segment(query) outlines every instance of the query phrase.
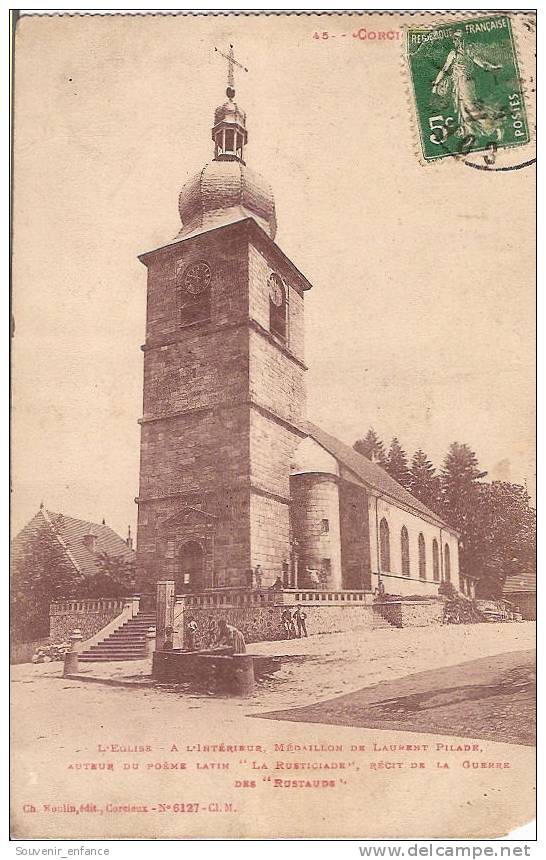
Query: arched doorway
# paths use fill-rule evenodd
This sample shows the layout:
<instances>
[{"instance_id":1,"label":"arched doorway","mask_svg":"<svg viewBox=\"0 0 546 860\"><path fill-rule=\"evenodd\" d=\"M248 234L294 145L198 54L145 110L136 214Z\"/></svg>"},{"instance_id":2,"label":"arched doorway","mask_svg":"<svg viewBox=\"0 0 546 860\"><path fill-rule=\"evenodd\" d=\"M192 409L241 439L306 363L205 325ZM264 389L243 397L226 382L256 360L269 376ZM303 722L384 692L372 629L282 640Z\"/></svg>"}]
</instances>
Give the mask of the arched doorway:
<instances>
[{"instance_id":1,"label":"arched doorway","mask_svg":"<svg viewBox=\"0 0 546 860\"><path fill-rule=\"evenodd\" d=\"M175 582L175 590L177 594L190 591L195 592L201 591L205 588L204 575L204 550L201 544L197 541L187 541L181 548L179 554L178 575Z\"/></svg>"}]
</instances>

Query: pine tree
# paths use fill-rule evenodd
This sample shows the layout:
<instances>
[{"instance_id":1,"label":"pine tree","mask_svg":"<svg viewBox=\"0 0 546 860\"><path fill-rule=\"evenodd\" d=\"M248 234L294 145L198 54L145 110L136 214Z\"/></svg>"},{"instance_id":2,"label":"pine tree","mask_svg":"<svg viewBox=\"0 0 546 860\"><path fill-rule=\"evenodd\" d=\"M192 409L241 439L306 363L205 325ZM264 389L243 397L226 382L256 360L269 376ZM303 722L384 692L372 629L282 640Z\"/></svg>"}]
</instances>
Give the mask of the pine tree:
<instances>
[{"instance_id":1,"label":"pine tree","mask_svg":"<svg viewBox=\"0 0 546 860\"><path fill-rule=\"evenodd\" d=\"M480 480L488 474L479 470L477 457L468 445L454 442L450 447L444 462L441 479L442 512L447 522L461 533L460 542L460 565L462 573L475 574L479 565L480 555L477 537L479 530L479 506Z\"/></svg>"},{"instance_id":2,"label":"pine tree","mask_svg":"<svg viewBox=\"0 0 546 860\"><path fill-rule=\"evenodd\" d=\"M359 439L354 443L353 448L361 455L383 467L385 467L386 457L383 443L377 435L374 429L370 428L365 437Z\"/></svg>"},{"instance_id":3,"label":"pine tree","mask_svg":"<svg viewBox=\"0 0 546 860\"><path fill-rule=\"evenodd\" d=\"M410 475L407 462L407 455L401 446L397 437L393 437L386 460L385 467L386 471L399 483L404 487L408 487L410 483Z\"/></svg>"},{"instance_id":4,"label":"pine tree","mask_svg":"<svg viewBox=\"0 0 546 860\"><path fill-rule=\"evenodd\" d=\"M413 456L410 471L410 480L408 490L418 499L434 511L438 511L440 504L440 479L436 472L435 468L421 448Z\"/></svg>"}]
</instances>

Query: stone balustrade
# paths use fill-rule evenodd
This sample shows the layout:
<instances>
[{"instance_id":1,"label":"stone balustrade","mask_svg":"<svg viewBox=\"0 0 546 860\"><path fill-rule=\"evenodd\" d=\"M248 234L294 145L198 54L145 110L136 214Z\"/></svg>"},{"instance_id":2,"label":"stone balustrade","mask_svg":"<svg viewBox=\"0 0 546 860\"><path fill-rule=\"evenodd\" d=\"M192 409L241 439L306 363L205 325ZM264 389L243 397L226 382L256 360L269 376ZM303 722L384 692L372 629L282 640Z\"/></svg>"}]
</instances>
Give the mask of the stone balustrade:
<instances>
[{"instance_id":1,"label":"stone balustrade","mask_svg":"<svg viewBox=\"0 0 546 860\"><path fill-rule=\"evenodd\" d=\"M92 598L91 599L69 600L50 604L50 615L72 614L77 613L87 614L97 612L112 612L116 614L122 611L127 599L125 598Z\"/></svg>"},{"instance_id":2,"label":"stone balustrade","mask_svg":"<svg viewBox=\"0 0 546 860\"><path fill-rule=\"evenodd\" d=\"M226 589L212 592L205 592L177 595L176 602L183 603L185 607L206 608L238 607L251 606L255 607L287 605L292 606L299 603L308 605L312 604L333 605L363 603L371 603L372 596L369 592L361 591L327 591L307 589L260 590Z\"/></svg>"},{"instance_id":3,"label":"stone balustrade","mask_svg":"<svg viewBox=\"0 0 546 860\"><path fill-rule=\"evenodd\" d=\"M77 629L81 630L83 639L87 640L95 635L123 613L126 607L130 610L129 614L134 615L138 612L139 597L131 597L127 598L97 598L66 600L57 602L50 605L50 638L52 642L62 642L67 640L72 630Z\"/></svg>"}]
</instances>

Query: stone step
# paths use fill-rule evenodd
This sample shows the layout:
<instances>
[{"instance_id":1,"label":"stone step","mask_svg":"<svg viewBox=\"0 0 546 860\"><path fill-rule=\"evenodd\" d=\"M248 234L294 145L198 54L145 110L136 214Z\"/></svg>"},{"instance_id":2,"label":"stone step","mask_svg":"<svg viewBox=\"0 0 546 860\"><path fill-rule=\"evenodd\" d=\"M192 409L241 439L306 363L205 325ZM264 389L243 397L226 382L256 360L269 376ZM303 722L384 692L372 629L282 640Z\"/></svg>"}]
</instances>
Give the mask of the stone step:
<instances>
[{"instance_id":1,"label":"stone step","mask_svg":"<svg viewBox=\"0 0 546 860\"><path fill-rule=\"evenodd\" d=\"M118 656L102 655L87 656L81 655L78 660L85 663L90 662L119 662L140 660L144 659L142 655L133 655L135 656L122 655Z\"/></svg>"},{"instance_id":2,"label":"stone step","mask_svg":"<svg viewBox=\"0 0 546 860\"><path fill-rule=\"evenodd\" d=\"M152 623L145 622L127 621L123 626L123 628L117 628L119 629L128 628L132 628L139 629L137 628L147 629L152 626L156 625Z\"/></svg>"},{"instance_id":3,"label":"stone step","mask_svg":"<svg viewBox=\"0 0 546 860\"><path fill-rule=\"evenodd\" d=\"M104 644L93 646L87 651L82 653L96 653L100 651L118 651L122 652L133 651L137 651L142 652L146 650L145 645L135 644L127 644L121 645L114 643Z\"/></svg>"},{"instance_id":4,"label":"stone step","mask_svg":"<svg viewBox=\"0 0 546 860\"><path fill-rule=\"evenodd\" d=\"M156 614L139 614L112 633L103 641L93 646L79 655L79 660L86 662L112 662L122 660L143 660L147 655L146 645L148 632L150 627L155 627Z\"/></svg>"},{"instance_id":5,"label":"stone step","mask_svg":"<svg viewBox=\"0 0 546 860\"><path fill-rule=\"evenodd\" d=\"M131 631L128 630L124 631L119 631L109 635L108 639L117 638L135 638L143 640L147 638L147 631Z\"/></svg>"},{"instance_id":6,"label":"stone step","mask_svg":"<svg viewBox=\"0 0 546 860\"><path fill-rule=\"evenodd\" d=\"M86 655L107 654L113 653L128 654L145 654L147 649L143 648L134 647L128 648L116 648L118 647L102 648L99 647L95 649L91 649L88 651L83 653L82 656Z\"/></svg>"}]
</instances>

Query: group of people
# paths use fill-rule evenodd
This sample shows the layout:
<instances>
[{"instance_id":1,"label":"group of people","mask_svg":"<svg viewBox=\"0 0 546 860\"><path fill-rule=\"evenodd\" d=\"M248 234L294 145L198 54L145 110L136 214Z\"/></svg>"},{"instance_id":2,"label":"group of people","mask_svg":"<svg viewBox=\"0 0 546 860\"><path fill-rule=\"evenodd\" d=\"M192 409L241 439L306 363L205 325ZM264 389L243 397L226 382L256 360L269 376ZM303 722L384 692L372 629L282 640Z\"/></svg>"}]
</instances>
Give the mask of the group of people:
<instances>
[{"instance_id":1,"label":"group of people","mask_svg":"<svg viewBox=\"0 0 546 860\"><path fill-rule=\"evenodd\" d=\"M307 613L298 605L293 613L289 608L284 609L281 615L281 620L286 639L300 638L308 636L306 626Z\"/></svg>"},{"instance_id":2,"label":"group of people","mask_svg":"<svg viewBox=\"0 0 546 860\"><path fill-rule=\"evenodd\" d=\"M231 649L233 654L241 654L246 653L246 644L243 633L235 627L227 623L225 619L221 618L218 622L214 637L212 647L215 648L226 646ZM185 627L185 650L193 651L198 650L197 645L197 636L199 629L197 622L194 620L190 620ZM172 627L166 627L165 632L165 638L163 650L173 650L174 644L174 631Z\"/></svg>"},{"instance_id":3,"label":"group of people","mask_svg":"<svg viewBox=\"0 0 546 860\"><path fill-rule=\"evenodd\" d=\"M241 654L246 653L246 645L244 634L235 626L227 623L222 617L217 623L217 628L213 637L212 648L225 647L231 648L233 654ZM285 639L299 638L308 636L306 625L307 613L298 605L294 611L287 607L281 612L281 623ZM195 620L190 620L185 627L185 642L186 650L193 651L197 650L199 626ZM166 627L165 632L165 640L162 650L173 650L174 631L172 627Z\"/></svg>"},{"instance_id":4,"label":"group of people","mask_svg":"<svg viewBox=\"0 0 546 860\"><path fill-rule=\"evenodd\" d=\"M281 573L277 575L272 585L268 586L270 590L281 590L284 588L294 587L290 580L289 565L285 559L282 564L282 569ZM249 568L247 572L247 587L250 589L262 590L263 586L263 571L260 564L256 564L255 568Z\"/></svg>"}]
</instances>

